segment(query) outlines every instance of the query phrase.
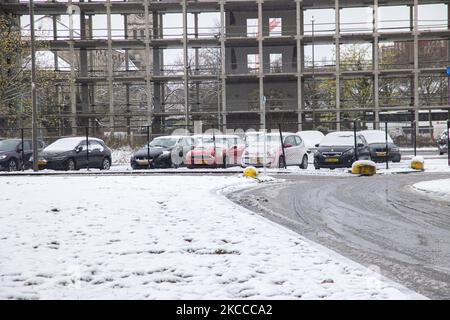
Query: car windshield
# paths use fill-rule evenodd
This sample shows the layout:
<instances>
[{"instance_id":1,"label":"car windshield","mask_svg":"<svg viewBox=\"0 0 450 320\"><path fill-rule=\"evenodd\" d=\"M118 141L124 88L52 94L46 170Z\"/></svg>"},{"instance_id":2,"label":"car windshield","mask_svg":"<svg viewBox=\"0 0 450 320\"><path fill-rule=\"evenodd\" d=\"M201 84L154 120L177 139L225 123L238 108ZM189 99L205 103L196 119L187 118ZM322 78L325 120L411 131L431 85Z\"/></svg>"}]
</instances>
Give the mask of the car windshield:
<instances>
[{"instance_id":1,"label":"car windshield","mask_svg":"<svg viewBox=\"0 0 450 320\"><path fill-rule=\"evenodd\" d=\"M2 140L4 141L0 141L0 151L11 151L15 150L18 145L18 141L16 140Z\"/></svg>"},{"instance_id":2,"label":"car windshield","mask_svg":"<svg viewBox=\"0 0 450 320\"><path fill-rule=\"evenodd\" d=\"M69 151L75 149L80 142L81 141L80 139L68 138L63 138L65 139L60 139L51 144L44 149L44 151L48 152L63 151Z\"/></svg>"},{"instance_id":3,"label":"car windshield","mask_svg":"<svg viewBox=\"0 0 450 320\"><path fill-rule=\"evenodd\" d=\"M229 138L217 137L216 138L210 137L204 137L199 139L198 138L196 146L199 147L213 147L215 144L216 148L219 148L226 147L230 146L235 145L234 140L233 138Z\"/></svg>"},{"instance_id":4,"label":"car windshield","mask_svg":"<svg viewBox=\"0 0 450 320\"><path fill-rule=\"evenodd\" d=\"M354 144L354 136L355 135L351 134L339 133L341 134L330 134L324 137L320 144L320 146L353 146Z\"/></svg>"},{"instance_id":5,"label":"car windshield","mask_svg":"<svg viewBox=\"0 0 450 320\"><path fill-rule=\"evenodd\" d=\"M321 132L317 131L304 131L302 132L298 132L298 133L303 140L306 146L308 147L312 147L320 143L324 136Z\"/></svg>"},{"instance_id":6,"label":"car windshield","mask_svg":"<svg viewBox=\"0 0 450 320\"><path fill-rule=\"evenodd\" d=\"M256 134L254 135L247 135L246 138L246 145L248 146L263 145L264 143L264 135L262 134ZM266 135L266 144L268 145L275 146L280 145L280 138L279 134L270 134Z\"/></svg>"},{"instance_id":7,"label":"car windshield","mask_svg":"<svg viewBox=\"0 0 450 320\"><path fill-rule=\"evenodd\" d=\"M148 145L151 147L156 147L169 148L175 146L176 142L177 144L178 139L174 138L156 138Z\"/></svg>"},{"instance_id":8,"label":"car windshield","mask_svg":"<svg viewBox=\"0 0 450 320\"><path fill-rule=\"evenodd\" d=\"M363 131L362 134L366 140L368 144L379 143L385 143L386 141L386 134L384 131L376 130L371 130L369 131ZM393 142L392 138L391 138L388 133L388 141L389 143L393 143Z\"/></svg>"}]
</instances>

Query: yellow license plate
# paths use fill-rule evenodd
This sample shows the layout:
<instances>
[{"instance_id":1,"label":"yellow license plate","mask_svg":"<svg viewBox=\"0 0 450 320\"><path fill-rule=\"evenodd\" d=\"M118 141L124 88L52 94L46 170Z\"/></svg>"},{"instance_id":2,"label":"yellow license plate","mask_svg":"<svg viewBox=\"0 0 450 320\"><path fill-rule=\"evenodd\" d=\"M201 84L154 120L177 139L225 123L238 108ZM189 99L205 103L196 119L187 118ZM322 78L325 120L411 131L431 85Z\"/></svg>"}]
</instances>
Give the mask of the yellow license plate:
<instances>
[{"instance_id":1,"label":"yellow license plate","mask_svg":"<svg viewBox=\"0 0 450 320\"><path fill-rule=\"evenodd\" d=\"M339 162L339 158L327 158L326 157L325 162L332 163L337 163Z\"/></svg>"},{"instance_id":2,"label":"yellow license plate","mask_svg":"<svg viewBox=\"0 0 450 320\"><path fill-rule=\"evenodd\" d=\"M38 165L46 165L47 163L47 161L43 160L39 160L38 163Z\"/></svg>"},{"instance_id":3,"label":"yellow license plate","mask_svg":"<svg viewBox=\"0 0 450 320\"><path fill-rule=\"evenodd\" d=\"M377 152L376 155L380 157L384 157L388 154L385 152Z\"/></svg>"},{"instance_id":4,"label":"yellow license plate","mask_svg":"<svg viewBox=\"0 0 450 320\"><path fill-rule=\"evenodd\" d=\"M140 165L148 165L149 163L149 161L147 160L136 160L136 162Z\"/></svg>"},{"instance_id":5,"label":"yellow license plate","mask_svg":"<svg viewBox=\"0 0 450 320\"><path fill-rule=\"evenodd\" d=\"M202 160L201 164L203 165L207 165L209 163L205 160Z\"/></svg>"}]
</instances>

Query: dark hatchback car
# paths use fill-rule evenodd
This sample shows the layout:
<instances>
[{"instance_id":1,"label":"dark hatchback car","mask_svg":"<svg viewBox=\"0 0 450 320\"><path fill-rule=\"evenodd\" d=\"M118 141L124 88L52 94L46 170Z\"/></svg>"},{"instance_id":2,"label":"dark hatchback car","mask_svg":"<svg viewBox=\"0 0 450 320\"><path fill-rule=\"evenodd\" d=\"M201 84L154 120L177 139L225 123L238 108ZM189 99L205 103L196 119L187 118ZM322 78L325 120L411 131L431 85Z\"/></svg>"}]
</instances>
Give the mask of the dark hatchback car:
<instances>
[{"instance_id":1,"label":"dark hatchback car","mask_svg":"<svg viewBox=\"0 0 450 320\"><path fill-rule=\"evenodd\" d=\"M32 155L32 141L28 139L23 140L23 153L22 150L22 139L6 139L1 141L0 142L0 171L15 171L23 169L21 168L27 169L31 166L30 159ZM38 140L38 150L41 151L45 145L43 141Z\"/></svg>"},{"instance_id":2,"label":"dark hatchback car","mask_svg":"<svg viewBox=\"0 0 450 320\"><path fill-rule=\"evenodd\" d=\"M443 155L444 153L448 153L448 133L446 130L440 137L437 142L438 143L439 155Z\"/></svg>"},{"instance_id":3,"label":"dark hatchback car","mask_svg":"<svg viewBox=\"0 0 450 320\"><path fill-rule=\"evenodd\" d=\"M396 162L401 162L401 155L399 147L393 142L392 138L388 134L387 138L388 144L388 148L386 152L386 132L379 130L365 130L358 132L363 135L369 145L370 150L371 160L375 162L385 162L388 154L389 161Z\"/></svg>"},{"instance_id":4,"label":"dark hatchback car","mask_svg":"<svg viewBox=\"0 0 450 320\"><path fill-rule=\"evenodd\" d=\"M327 134L323 139L319 145L317 145L317 150L314 156L314 165L315 169L326 168L331 168L329 169L351 167L356 160L354 144L354 133L350 131L345 131L341 132L335 132ZM370 151L368 143L359 132L356 137L358 158L360 160L366 160L370 159Z\"/></svg>"},{"instance_id":5,"label":"dark hatchback car","mask_svg":"<svg viewBox=\"0 0 450 320\"><path fill-rule=\"evenodd\" d=\"M133 154L130 160L131 167L134 169L159 168L175 168L185 164L183 160L185 154L191 150L194 143L194 138L187 136L162 136L154 139L148 146L146 145ZM147 156L149 152L150 157Z\"/></svg>"},{"instance_id":6,"label":"dark hatchback car","mask_svg":"<svg viewBox=\"0 0 450 320\"><path fill-rule=\"evenodd\" d=\"M89 138L87 147L86 137L71 137L69 138L63 138L56 141L48 146L40 153L38 161L39 169L68 170L76 170L87 167L92 168L97 168L103 170L109 170L111 166L111 151L102 140L94 138ZM87 152L89 156L89 163L87 157Z\"/></svg>"}]
</instances>

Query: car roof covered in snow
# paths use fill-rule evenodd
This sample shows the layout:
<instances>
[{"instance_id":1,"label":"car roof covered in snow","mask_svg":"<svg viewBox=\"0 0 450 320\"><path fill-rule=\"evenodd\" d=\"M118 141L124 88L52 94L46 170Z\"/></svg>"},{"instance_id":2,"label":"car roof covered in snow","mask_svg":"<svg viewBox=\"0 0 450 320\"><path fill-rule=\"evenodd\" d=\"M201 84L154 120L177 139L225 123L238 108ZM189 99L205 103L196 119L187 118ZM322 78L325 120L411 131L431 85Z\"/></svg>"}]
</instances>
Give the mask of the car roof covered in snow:
<instances>
[{"instance_id":1,"label":"car roof covered in snow","mask_svg":"<svg viewBox=\"0 0 450 320\"><path fill-rule=\"evenodd\" d=\"M379 130L365 130L358 132L362 135L363 135L366 140L368 144L377 143L384 143L386 142L385 131ZM393 143L393 141L389 134L388 135L388 142Z\"/></svg>"}]
</instances>

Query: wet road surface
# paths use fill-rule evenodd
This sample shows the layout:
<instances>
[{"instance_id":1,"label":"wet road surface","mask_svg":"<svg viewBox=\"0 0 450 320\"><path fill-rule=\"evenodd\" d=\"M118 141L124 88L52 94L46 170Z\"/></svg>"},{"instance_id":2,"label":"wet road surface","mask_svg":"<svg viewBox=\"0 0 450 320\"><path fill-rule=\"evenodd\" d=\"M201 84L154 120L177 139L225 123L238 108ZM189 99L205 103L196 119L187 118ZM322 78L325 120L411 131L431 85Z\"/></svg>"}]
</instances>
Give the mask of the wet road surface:
<instances>
[{"instance_id":1,"label":"wet road surface","mask_svg":"<svg viewBox=\"0 0 450 320\"><path fill-rule=\"evenodd\" d=\"M414 190L409 186L420 181L450 178L450 174L438 174L414 173L415 174L380 175L369 177L295 176L280 176L285 182L244 191L237 194L229 195L230 199L268 218L293 230L306 237L366 266L376 266L382 274L432 299L450 299L450 199L431 198L427 195Z\"/></svg>"}]
</instances>

